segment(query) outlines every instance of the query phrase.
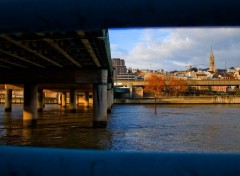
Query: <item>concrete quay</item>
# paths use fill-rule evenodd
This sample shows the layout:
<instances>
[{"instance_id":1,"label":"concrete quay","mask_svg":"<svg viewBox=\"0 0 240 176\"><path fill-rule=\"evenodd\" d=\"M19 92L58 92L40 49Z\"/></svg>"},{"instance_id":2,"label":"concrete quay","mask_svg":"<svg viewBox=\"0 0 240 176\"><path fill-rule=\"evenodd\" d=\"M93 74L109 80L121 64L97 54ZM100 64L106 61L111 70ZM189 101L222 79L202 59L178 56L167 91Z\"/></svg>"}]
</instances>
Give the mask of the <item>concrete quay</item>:
<instances>
[{"instance_id":1,"label":"concrete quay","mask_svg":"<svg viewBox=\"0 0 240 176\"><path fill-rule=\"evenodd\" d=\"M223 95L221 96L187 96L169 97L162 97L157 99L157 104L239 104L240 102L240 96ZM115 99L114 102L116 104L153 104L155 103L155 99L153 98L138 98L132 99L127 98L123 99Z\"/></svg>"}]
</instances>

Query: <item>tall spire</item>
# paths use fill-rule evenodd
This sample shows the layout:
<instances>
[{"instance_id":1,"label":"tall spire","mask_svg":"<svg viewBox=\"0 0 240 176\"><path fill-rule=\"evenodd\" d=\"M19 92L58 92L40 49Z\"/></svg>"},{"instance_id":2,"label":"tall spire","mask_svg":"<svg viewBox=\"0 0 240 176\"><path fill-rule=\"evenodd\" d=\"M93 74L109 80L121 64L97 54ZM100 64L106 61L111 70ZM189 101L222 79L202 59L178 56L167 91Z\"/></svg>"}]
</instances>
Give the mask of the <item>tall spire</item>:
<instances>
[{"instance_id":1,"label":"tall spire","mask_svg":"<svg viewBox=\"0 0 240 176\"><path fill-rule=\"evenodd\" d=\"M210 58L212 57L213 59L214 57L213 51L212 48L212 44L211 46Z\"/></svg>"},{"instance_id":2,"label":"tall spire","mask_svg":"<svg viewBox=\"0 0 240 176\"><path fill-rule=\"evenodd\" d=\"M209 71L214 72L216 71L215 66L215 59L212 48L212 44L211 47L210 56L209 63L210 61Z\"/></svg>"}]
</instances>

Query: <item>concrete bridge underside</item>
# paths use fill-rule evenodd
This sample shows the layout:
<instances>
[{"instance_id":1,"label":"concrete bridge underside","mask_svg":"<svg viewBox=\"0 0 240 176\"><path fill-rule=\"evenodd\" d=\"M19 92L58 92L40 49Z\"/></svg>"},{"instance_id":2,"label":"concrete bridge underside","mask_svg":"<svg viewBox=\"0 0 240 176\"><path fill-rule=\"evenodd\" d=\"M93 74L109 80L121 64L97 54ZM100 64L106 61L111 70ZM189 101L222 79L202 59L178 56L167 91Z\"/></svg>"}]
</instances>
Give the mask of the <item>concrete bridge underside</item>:
<instances>
[{"instance_id":1,"label":"concrete bridge underside","mask_svg":"<svg viewBox=\"0 0 240 176\"><path fill-rule=\"evenodd\" d=\"M62 102L65 102L66 92L70 92L70 108L72 111L76 110L76 91L85 91L88 98L89 92L93 92L93 104L94 108L93 123L94 126L106 126L107 122L107 108L111 108L111 100L113 95L112 90L113 81L112 80L112 66L110 52L109 39L107 30L92 30L90 31L53 32L29 33L20 33L0 34L0 84L5 84L6 92L5 110L11 110L11 94L14 87L9 85L21 85L20 87L24 88L24 98L23 121L25 126L31 126L37 124L37 109L42 107L43 89L52 89L61 92Z\"/></svg>"}]
</instances>

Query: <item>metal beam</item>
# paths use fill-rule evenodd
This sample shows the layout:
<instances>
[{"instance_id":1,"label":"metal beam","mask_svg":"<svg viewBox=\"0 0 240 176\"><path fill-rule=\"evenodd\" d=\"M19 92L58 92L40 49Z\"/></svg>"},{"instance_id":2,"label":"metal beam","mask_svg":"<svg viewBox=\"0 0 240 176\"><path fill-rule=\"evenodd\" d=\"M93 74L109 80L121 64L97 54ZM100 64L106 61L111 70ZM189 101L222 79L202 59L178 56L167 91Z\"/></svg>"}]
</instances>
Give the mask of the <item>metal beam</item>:
<instances>
[{"instance_id":1,"label":"metal beam","mask_svg":"<svg viewBox=\"0 0 240 176\"><path fill-rule=\"evenodd\" d=\"M19 64L8 61L0 58L0 61L2 61L6 63L14 65L19 67L26 68L27 68L27 67Z\"/></svg>"},{"instance_id":2,"label":"metal beam","mask_svg":"<svg viewBox=\"0 0 240 176\"><path fill-rule=\"evenodd\" d=\"M101 65L98 59L93 50L91 46L91 44L90 44L88 39L81 39L81 41L85 47L92 58L97 67L101 67Z\"/></svg>"},{"instance_id":3,"label":"metal beam","mask_svg":"<svg viewBox=\"0 0 240 176\"><path fill-rule=\"evenodd\" d=\"M1 48L0 51L1 52L5 54L13 57L23 61L37 66L42 68L46 68L45 67L39 64L28 60L24 58L11 53L3 50Z\"/></svg>"},{"instance_id":4,"label":"metal beam","mask_svg":"<svg viewBox=\"0 0 240 176\"><path fill-rule=\"evenodd\" d=\"M9 69L13 69L12 68L2 65L0 65L0 67Z\"/></svg>"},{"instance_id":5,"label":"metal beam","mask_svg":"<svg viewBox=\"0 0 240 176\"><path fill-rule=\"evenodd\" d=\"M78 67L82 67L82 65L80 64L66 52L56 43L52 40L50 39L44 38L43 40L49 44L49 45L55 49L66 58L73 63Z\"/></svg>"},{"instance_id":6,"label":"metal beam","mask_svg":"<svg viewBox=\"0 0 240 176\"><path fill-rule=\"evenodd\" d=\"M95 54L95 53L88 39L80 39L84 46L87 50L89 54L92 58L97 67L101 67L101 65L96 55ZM85 33L82 31L78 31L77 34L81 37L85 37Z\"/></svg>"},{"instance_id":7,"label":"metal beam","mask_svg":"<svg viewBox=\"0 0 240 176\"><path fill-rule=\"evenodd\" d=\"M63 66L56 62L50 59L45 56L44 56L36 51L35 51L28 47L24 45L17 41L16 41L10 37L5 35L0 35L0 37L17 46L20 47L25 50L43 59L44 60L49 62L58 67L62 68Z\"/></svg>"}]
</instances>

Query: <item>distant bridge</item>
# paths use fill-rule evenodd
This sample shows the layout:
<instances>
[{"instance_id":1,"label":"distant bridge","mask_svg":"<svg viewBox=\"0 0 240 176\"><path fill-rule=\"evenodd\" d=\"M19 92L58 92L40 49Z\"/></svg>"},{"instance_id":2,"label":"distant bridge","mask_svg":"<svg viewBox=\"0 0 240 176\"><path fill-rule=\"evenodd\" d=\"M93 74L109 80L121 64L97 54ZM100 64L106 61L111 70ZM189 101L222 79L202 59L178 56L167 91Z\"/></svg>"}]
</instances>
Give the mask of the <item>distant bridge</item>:
<instances>
[{"instance_id":1,"label":"distant bridge","mask_svg":"<svg viewBox=\"0 0 240 176\"><path fill-rule=\"evenodd\" d=\"M190 86L239 86L240 84L240 80L234 80L221 79L217 80L185 80L187 85ZM128 86L138 86L140 87L145 86L146 82L141 80L142 81L132 80L122 80L120 81L115 81L115 84L114 82L115 87ZM170 83L168 82L170 81L166 80L166 84Z\"/></svg>"}]
</instances>

